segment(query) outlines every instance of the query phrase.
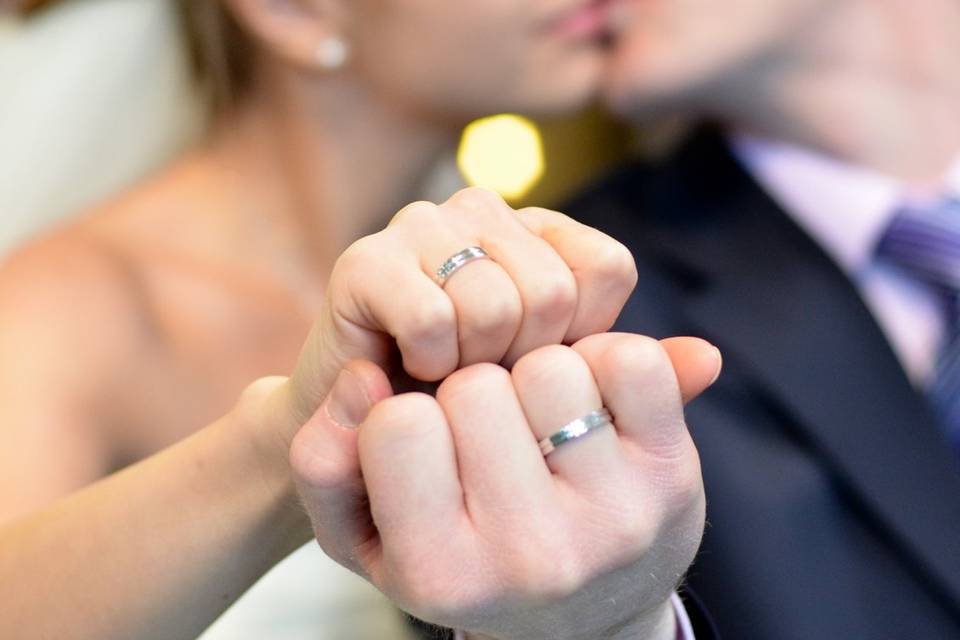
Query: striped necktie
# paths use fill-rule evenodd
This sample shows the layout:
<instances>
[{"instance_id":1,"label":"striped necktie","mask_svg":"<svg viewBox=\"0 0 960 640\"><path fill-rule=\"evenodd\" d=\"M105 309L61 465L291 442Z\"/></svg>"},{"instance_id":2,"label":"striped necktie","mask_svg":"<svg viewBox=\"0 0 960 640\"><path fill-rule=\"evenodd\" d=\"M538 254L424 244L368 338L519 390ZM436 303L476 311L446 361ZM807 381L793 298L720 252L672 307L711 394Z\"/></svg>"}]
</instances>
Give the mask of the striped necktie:
<instances>
[{"instance_id":1,"label":"striped necktie","mask_svg":"<svg viewBox=\"0 0 960 640\"><path fill-rule=\"evenodd\" d=\"M878 259L895 265L915 279L932 288L943 303L946 331L934 374L928 386L928 396L955 452L960 454L960 200L949 198L930 208L907 207L901 210L894 218L877 245L876 254Z\"/></svg>"}]
</instances>

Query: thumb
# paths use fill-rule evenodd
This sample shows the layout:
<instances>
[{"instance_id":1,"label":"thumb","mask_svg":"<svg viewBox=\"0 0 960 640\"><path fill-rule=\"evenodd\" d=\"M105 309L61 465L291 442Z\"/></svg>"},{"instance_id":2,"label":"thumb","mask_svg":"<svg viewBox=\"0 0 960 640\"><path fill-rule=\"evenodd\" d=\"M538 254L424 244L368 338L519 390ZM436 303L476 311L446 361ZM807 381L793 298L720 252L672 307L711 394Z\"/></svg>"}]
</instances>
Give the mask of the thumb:
<instances>
[{"instance_id":1,"label":"thumb","mask_svg":"<svg viewBox=\"0 0 960 640\"><path fill-rule=\"evenodd\" d=\"M357 450L357 428L365 420L370 409L379 401L393 394L388 378L378 366L368 361L353 360L343 368L317 410L295 436L290 447L289 458L294 479L303 505L311 521L316 538L325 552L338 562L358 573L364 574L362 551L376 533L369 511Z\"/></svg>"},{"instance_id":2,"label":"thumb","mask_svg":"<svg viewBox=\"0 0 960 640\"><path fill-rule=\"evenodd\" d=\"M676 374L684 404L688 403L701 394L716 381L722 371L722 356L719 349L703 339L690 337L675 337L661 340L661 344L671 360Z\"/></svg>"}]
</instances>

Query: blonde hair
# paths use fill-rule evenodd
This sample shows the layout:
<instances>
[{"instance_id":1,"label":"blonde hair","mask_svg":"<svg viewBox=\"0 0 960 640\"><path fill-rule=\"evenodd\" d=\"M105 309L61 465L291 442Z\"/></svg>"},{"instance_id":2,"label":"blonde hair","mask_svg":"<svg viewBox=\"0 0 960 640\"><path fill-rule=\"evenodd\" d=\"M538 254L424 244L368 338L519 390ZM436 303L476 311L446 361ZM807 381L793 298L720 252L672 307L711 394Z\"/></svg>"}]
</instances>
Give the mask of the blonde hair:
<instances>
[{"instance_id":1,"label":"blonde hair","mask_svg":"<svg viewBox=\"0 0 960 640\"><path fill-rule=\"evenodd\" d=\"M230 12L225 9L219 0L173 0L182 23L196 78L201 88L207 96L214 110L223 110L237 103L249 88L253 73L253 44Z\"/></svg>"}]
</instances>

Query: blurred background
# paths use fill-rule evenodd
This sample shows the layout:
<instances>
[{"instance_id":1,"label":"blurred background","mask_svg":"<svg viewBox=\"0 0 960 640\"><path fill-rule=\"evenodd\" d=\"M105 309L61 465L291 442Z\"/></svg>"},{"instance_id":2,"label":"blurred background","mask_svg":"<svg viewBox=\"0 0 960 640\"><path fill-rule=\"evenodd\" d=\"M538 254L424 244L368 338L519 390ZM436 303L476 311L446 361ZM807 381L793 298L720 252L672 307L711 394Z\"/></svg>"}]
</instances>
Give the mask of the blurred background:
<instances>
[{"instance_id":1,"label":"blurred background","mask_svg":"<svg viewBox=\"0 0 960 640\"><path fill-rule=\"evenodd\" d=\"M74 0L40 11L28 20L0 14L0 229L0 253L75 212L82 211L151 173L191 144L201 130L204 109L194 93L188 57L171 3L164 0ZM496 189L515 205L553 206L592 177L621 158L632 145L630 134L593 109L573 117L536 123L509 113L481 120L466 129L458 155L438 167L423 196L439 200L466 183Z\"/></svg>"},{"instance_id":2,"label":"blurred background","mask_svg":"<svg viewBox=\"0 0 960 640\"><path fill-rule=\"evenodd\" d=\"M641 20L643 110L699 113L722 121L693 135L664 170L651 173L650 221L641 268L650 270L636 299L654 302L632 330L669 336L697 330L729 355L722 390L691 419L705 474L722 499L712 501L708 532L691 583L731 637L948 637L942 633L915 634L916 625L956 629L957 610L941 611L946 591L933 569L960 565L936 514L960 514L950 492L929 490L957 482L940 431L960 443L957 255L956 203L960 200L960 158L932 181L924 161L957 149L960 96L960 17L955 0L932 3L797 0L665 1ZM150 308L150 337L108 364L99 351L86 362L39 330L63 317L70 347L100 331L103 343L121 343L109 325L122 314L76 283L61 245L42 246L59 282L36 283L43 321L29 314L5 345L20 360L5 368L17 382L49 350L51 371L62 362L80 370L84 386L106 369L100 393L129 404L99 421L128 430L143 418L143 436L185 425L206 425L254 376L289 370L323 297L318 288L318 248L360 236L347 222L386 219L397 202L368 194L400 182L404 172L431 168L416 197L440 202L466 184L499 191L513 206L556 206L629 155L665 153L686 127L683 117L633 130L590 108L568 117L539 122L504 112L468 124L455 148L437 160L412 161L402 153L431 139L407 119L351 110L361 101L336 104L346 118L310 127L256 131L257 109L223 130L237 134L216 162L226 205L200 187L130 214L114 242ZM194 0L0 0L0 262L15 247L140 183L201 142L210 128L211 98L198 87L205 61L231 81L229 14L221 14L214 33L197 34L189 17L205 3ZM505 30L531 2L398 2L390 14L382 0L355 4L374 25L394 27L418 6L428 7L410 23L444 36L433 50L401 27L370 66L385 86L382 112L429 114L447 104L422 86L446 86L414 65L425 59L454 79L446 93L469 93L470 114L530 107L523 93L480 110L519 64L510 54L491 64ZM402 639L412 635L396 609L368 583L334 563L312 542L278 565L202 635L203 640ZM300 193L278 195L299 142L326 142L333 137L332 172L319 154L289 182L303 191L344 192L329 198L343 237L297 218ZM523 80L557 79L542 104L565 104L594 48L600 54L612 33L596 33L559 76L520 69ZM75 411L71 403L47 420L55 437L34 462L20 446L7 446L32 475L60 467L49 458ZM907 237L897 257L880 252L905 213L908 231L938 220L925 245ZM30 421L57 404L46 379L35 372L40 402L12 387ZM601 212L647 188L639 168L640 188L627 181L590 205ZM351 42L325 36L316 45L340 45L340 65L318 46L311 61L327 72L343 66ZM945 389L949 419L935 425L922 394ZM935 244L953 272L933 283L927 255ZM5 297L5 319L30 306L26 286ZM74 300L105 314L75 330L72 313ZM473 38L469 64L446 64L466 34ZM113 459L126 461L160 448L148 437ZM282 82L262 85L269 107L285 106ZM181 246L178 222L211 221ZM499 15L490 31L473 32L486 8ZM603 14L591 0L581 0L580 18ZM744 557L756 580L738 580ZM762 523L753 536L742 536L743 522ZM206 61L198 41L222 50ZM392 179L377 175L377 162L396 171ZM262 2L279 13L292 5ZM271 116L312 112L264 110ZM35 7L26 19L11 9ZM946 30L934 41L941 13Z\"/></svg>"}]
</instances>

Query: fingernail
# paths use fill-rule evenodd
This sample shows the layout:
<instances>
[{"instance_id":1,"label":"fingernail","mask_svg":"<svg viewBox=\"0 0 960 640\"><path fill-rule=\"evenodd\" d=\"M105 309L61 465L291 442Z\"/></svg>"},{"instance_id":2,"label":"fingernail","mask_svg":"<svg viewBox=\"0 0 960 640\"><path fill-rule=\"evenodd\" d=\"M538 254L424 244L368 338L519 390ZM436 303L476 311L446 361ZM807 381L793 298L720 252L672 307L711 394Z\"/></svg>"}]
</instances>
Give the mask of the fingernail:
<instances>
[{"instance_id":1,"label":"fingernail","mask_svg":"<svg viewBox=\"0 0 960 640\"><path fill-rule=\"evenodd\" d=\"M716 371L708 386L713 385L719 378L721 374L723 367L723 358L722 354L718 348L714 346L713 349L714 349L717 361L717 366Z\"/></svg>"},{"instance_id":2,"label":"fingernail","mask_svg":"<svg viewBox=\"0 0 960 640\"><path fill-rule=\"evenodd\" d=\"M338 425L348 428L355 428L365 420L369 412L371 403L359 379L348 370L343 370L338 376L326 400L325 409L329 418Z\"/></svg>"}]
</instances>

